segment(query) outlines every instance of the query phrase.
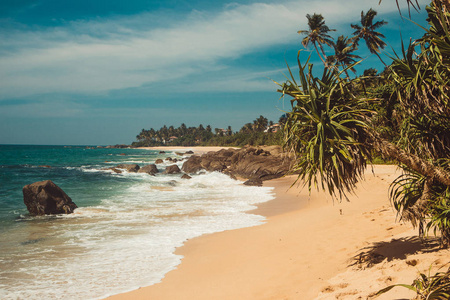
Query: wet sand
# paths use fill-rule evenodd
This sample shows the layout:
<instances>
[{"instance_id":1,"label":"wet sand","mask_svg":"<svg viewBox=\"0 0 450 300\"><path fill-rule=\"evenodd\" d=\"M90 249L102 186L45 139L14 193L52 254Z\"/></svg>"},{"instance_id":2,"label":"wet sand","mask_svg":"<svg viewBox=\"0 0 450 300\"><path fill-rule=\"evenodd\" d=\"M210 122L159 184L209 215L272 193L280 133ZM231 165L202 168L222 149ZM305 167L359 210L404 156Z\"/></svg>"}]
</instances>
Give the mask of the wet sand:
<instances>
[{"instance_id":1,"label":"wet sand","mask_svg":"<svg viewBox=\"0 0 450 300\"><path fill-rule=\"evenodd\" d=\"M276 199L262 204L253 213L267 216L267 222L263 225L211 234L187 241L176 253L185 256L177 269L168 273L161 283L108 298L112 300L129 299L282 299L364 299L380 289L395 283L411 283L419 270L426 272L434 261L442 266L449 254L448 250L425 251L416 236L418 230L413 230L410 225L396 222L396 212L391 208L388 198L388 185L399 173L395 166L374 166L374 174L369 170L364 181L359 184L356 193L349 198L350 202L333 201L326 193L314 191L310 197L307 190L297 186L289 189L295 178L290 176L265 182L265 185L275 187ZM415 294L405 289L397 288L376 299L409 299Z\"/></svg>"}]
</instances>

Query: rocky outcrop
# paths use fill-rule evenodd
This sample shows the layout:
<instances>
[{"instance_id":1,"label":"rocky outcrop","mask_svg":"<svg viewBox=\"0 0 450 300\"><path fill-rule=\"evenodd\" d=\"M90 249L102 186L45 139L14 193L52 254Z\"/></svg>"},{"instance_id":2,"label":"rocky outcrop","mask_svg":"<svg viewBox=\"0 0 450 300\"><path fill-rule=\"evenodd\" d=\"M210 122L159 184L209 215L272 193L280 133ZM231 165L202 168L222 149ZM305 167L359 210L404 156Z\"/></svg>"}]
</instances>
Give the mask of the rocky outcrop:
<instances>
[{"instance_id":1,"label":"rocky outcrop","mask_svg":"<svg viewBox=\"0 0 450 300\"><path fill-rule=\"evenodd\" d=\"M162 164L164 161L161 159L156 159L155 164Z\"/></svg>"},{"instance_id":2,"label":"rocky outcrop","mask_svg":"<svg viewBox=\"0 0 450 300\"><path fill-rule=\"evenodd\" d=\"M166 174L176 174L181 173L181 171L179 167L177 166L179 165L171 165L167 167L165 171Z\"/></svg>"},{"instance_id":3,"label":"rocky outcrop","mask_svg":"<svg viewBox=\"0 0 450 300\"><path fill-rule=\"evenodd\" d=\"M253 186L261 186L263 185L263 181L259 178L257 177L253 177L255 178L252 178L244 182L244 185Z\"/></svg>"},{"instance_id":4,"label":"rocky outcrop","mask_svg":"<svg viewBox=\"0 0 450 300\"><path fill-rule=\"evenodd\" d=\"M256 179L267 180L280 177L286 174L290 169L291 160L288 155L283 152L281 146L270 146L257 148L251 147L247 147L240 149L225 149L215 152L209 152L201 156L193 155L183 164L182 170L186 173L196 173L201 170L222 172L230 175L252 180L257 183Z\"/></svg>"},{"instance_id":5,"label":"rocky outcrop","mask_svg":"<svg viewBox=\"0 0 450 300\"><path fill-rule=\"evenodd\" d=\"M120 164L116 166L116 168L123 169L131 173L136 173L140 169L139 165L135 164Z\"/></svg>"},{"instance_id":6,"label":"rocky outcrop","mask_svg":"<svg viewBox=\"0 0 450 300\"><path fill-rule=\"evenodd\" d=\"M185 161L182 167L182 171L183 171L190 174L199 172L199 171L204 169L204 167L202 165L202 157L196 155L192 155L186 162Z\"/></svg>"},{"instance_id":7,"label":"rocky outcrop","mask_svg":"<svg viewBox=\"0 0 450 300\"><path fill-rule=\"evenodd\" d=\"M77 206L65 192L50 180L45 180L47 181L36 182L23 187L23 192L24 202L30 214L34 216L38 215L59 214L71 214Z\"/></svg>"},{"instance_id":8,"label":"rocky outcrop","mask_svg":"<svg viewBox=\"0 0 450 300\"><path fill-rule=\"evenodd\" d=\"M138 173L146 173L152 175L154 175L159 172L155 164L152 164L144 166L138 170Z\"/></svg>"}]
</instances>

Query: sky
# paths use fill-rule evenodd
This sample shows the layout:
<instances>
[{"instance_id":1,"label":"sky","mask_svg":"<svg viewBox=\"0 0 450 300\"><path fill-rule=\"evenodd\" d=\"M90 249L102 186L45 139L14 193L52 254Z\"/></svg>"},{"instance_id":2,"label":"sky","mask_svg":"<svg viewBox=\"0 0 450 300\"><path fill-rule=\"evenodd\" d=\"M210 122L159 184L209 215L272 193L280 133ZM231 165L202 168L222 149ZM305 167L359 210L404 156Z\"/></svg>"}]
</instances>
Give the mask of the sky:
<instances>
[{"instance_id":1,"label":"sky","mask_svg":"<svg viewBox=\"0 0 450 300\"><path fill-rule=\"evenodd\" d=\"M230 125L235 132L261 115L276 122L289 107L289 100L281 99L274 81L283 83L288 65L295 68L298 49L303 49L301 58L305 59L312 53L311 62L320 67L320 61L311 48L306 50L301 44L302 37L296 31L308 29L306 14L321 13L325 18L327 26L338 30L331 35L336 39L341 34L351 36L350 23L359 23L361 12L373 8L378 12L377 20L384 20L389 23L378 30L386 36L387 47L382 56L388 62L393 49L400 50L401 35L407 44L410 38L419 38L424 31L412 22L400 16L394 0L385 0L378 6L379 0L305 0L287 1L158 0L0 0L0 144L87 145L131 144L142 129L159 128L164 125L177 127L184 123L188 126L210 125L214 128L225 128ZM357 53L364 59L357 69L359 75L367 68L373 67L381 71L383 66L375 55L370 55L363 42ZM430 2L420 0L421 12L411 11L411 19L425 27L424 7ZM400 0L403 16L408 17L405 1Z\"/></svg>"}]
</instances>

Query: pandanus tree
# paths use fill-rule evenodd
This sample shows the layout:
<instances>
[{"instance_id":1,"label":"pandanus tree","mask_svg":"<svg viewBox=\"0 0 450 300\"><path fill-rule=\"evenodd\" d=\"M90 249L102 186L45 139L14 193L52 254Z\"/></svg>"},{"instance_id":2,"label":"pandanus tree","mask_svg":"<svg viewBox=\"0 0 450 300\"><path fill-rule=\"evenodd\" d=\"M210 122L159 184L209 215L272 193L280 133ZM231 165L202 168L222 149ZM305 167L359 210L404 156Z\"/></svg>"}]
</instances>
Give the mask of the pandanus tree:
<instances>
[{"instance_id":1,"label":"pandanus tree","mask_svg":"<svg viewBox=\"0 0 450 300\"><path fill-rule=\"evenodd\" d=\"M385 64L379 55L380 51L385 48L386 44L382 39L386 37L382 33L375 31L384 25L388 23L384 21L378 21L374 23L374 19L377 14L376 10L370 9L367 13L361 12L361 17L360 24L351 24L351 27L356 30L352 33L354 34L353 41L357 46L359 42L362 38L364 40L370 53L377 55L377 56L383 64Z\"/></svg>"},{"instance_id":2,"label":"pandanus tree","mask_svg":"<svg viewBox=\"0 0 450 300\"><path fill-rule=\"evenodd\" d=\"M405 172L392 183L390 193L391 199L401 218L419 227L419 233L434 231L441 232L442 245L450 245L450 24L450 15L446 2L434 0L427 10L430 27L423 37L402 50L402 54L394 57L388 73L393 92L391 96L395 104L395 111L398 121L386 126L398 126L392 129L400 133L399 142L382 135L374 121L377 114L372 105L383 105L378 98L367 100L362 91L355 90L353 82L362 79L342 80L342 71L332 68L324 68L322 78L315 77L312 71L313 67L307 60L303 65L298 58L299 76L298 82L289 69L290 78L280 86L279 92L290 97L292 110L288 113L284 131L285 147L297 156L294 170L299 174L297 178L310 188L314 186L323 188L339 200L345 198L347 193L352 192L364 173L366 165L374 153L395 161Z\"/></svg>"},{"instance_id":3,"label":"pandanus tree","mask_svg":"<svg viewBox=\"0 0 450 300\"><path fill-rule=\"evenodd\" d=\"M325 65L326 63L326 55L323 46L324 44L331 47L333 45L333 41L332 37L328 33L331 31L337 31L334 29L330 29L325 23L324 17L320 14L312 14L314 15L307 14L306 16L308 20L308 30L299 30L298 33L301 34L305 34L306 36L302 41L302 46L307 47L311 43L314 47L319 57ZM318 47L320 48L320 53L319 51Z\"/></svg>"}]
</instances>

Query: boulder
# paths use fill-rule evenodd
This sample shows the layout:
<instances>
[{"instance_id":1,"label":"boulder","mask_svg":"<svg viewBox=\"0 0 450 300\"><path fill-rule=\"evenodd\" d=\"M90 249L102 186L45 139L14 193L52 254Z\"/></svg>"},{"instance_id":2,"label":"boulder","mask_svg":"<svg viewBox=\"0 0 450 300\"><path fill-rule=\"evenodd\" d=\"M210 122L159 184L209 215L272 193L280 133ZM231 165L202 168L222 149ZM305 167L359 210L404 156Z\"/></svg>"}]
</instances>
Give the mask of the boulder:
<instances>
[{"instance_id":1,"label":"boulder","mask_svg":"<svg viewBox=\"0 0 450 300\"><path fill-rule=\"evenodd\" d=\"M176 152L174 153L178 156L182 156L185 154L180 152Z\"/></svg>"},{"instance_id":2,"label":"boulder","mask_svg":"<svg viewBox=\"0 0 450 300\"><path fill-rule=\"evenodd\" d=\"M194 152L190 150L188 151L186 151L185 154L192 155L190 154L194 154Z\"/></svg>"},{"instance_id":3,"label":"boulder","mask_svg":"<svg viewBox=\"0 0 450 300\"><path fill-rule=\"evenodd\" d=\"M170 157L168 157L164 160L168 161L172 161L172 158Z\"/></svg>"},{"instance_id":4,"label":"boulder","mask_svg":"<svg viewBox=\"0 0 450 300\"><path fill-rule=\"evenodd\" d=\"M135 173L140 169L139 165L135 164L120 164L116 166L116 168L123 169L127 170L128 172Z\"/></svg>"},{"instance_id":5,"label":"boulder","mask_svg":"<svg viewBox=\"0 0 450 300\"><path fill-rule=\"evenodd\" d=\"M164 161L161 159L156 159L155 164L162 164Z\"/></svg>"},{"instance_id":6,"label":"boulder","mask_svg":"<svg viewBox=\"0 0 450 300\"><path fill-rule=\"evenodd\" d=\"M152 175L154 175L159 172L155 164L152 164L144 166L138 170L138 173L146 173Z\"/></svg>"},{"instance_id":7,"label":"boulder","mask_svg":"<svg viewBox=\"0 0 450 300\"><path fill-rule=\"evenodd\" d=\"M160 154L165 154L167 152L163 151L159 151Z\"/></svg>"},{"instance_id":8,"label":"boulder","mask_svg":"<svg viewBox=\"0 0 450 300\"><path fill-rule=\"evenodd\" d=\"M180 178L185 179L191 179L192 177L186 174L185 174Z\"/></svg>"},{"instance_id":9,"label":"boulder","mask_svg":"<svg viewBox=\"0 0 450 300\"><path fill-rule=\"evenodd\" d=\"M109 168L109 170L111 170L116 173L119 174L123 173L122 172L121 170L114 168Z\"/></svg>"},{"instance_id":10,"label":"boulder","mask_svg":"<svg viewBox=\"0 0 450 300\"><path fill-rule=\"evenodd\" d=\"M167 167L165 171L166 174L174 174L181 173L181 171L179 167L177 166L179 165L171 165Z\"/></svg>"},{"instance_id":11,"label":"boulder","mask_svg":"<svg viewBox=\"0 0 450 300\"><path fill-rule=\"evenodd\" d=\"M183 172L193 174L191 173L195 173L203 169L202 164L201 166L202 159L200 156L194 155L187 160L187 161L183 163L182 170Z\"/></svg>"},{"instance_id":12,"label":"boulder","mask_svg":"<svg viewBox=\"0 0 450 300\"><path fill-rule=\"evenodd\" d=\"M36 182L23 187L23 192L24 202L30 214L34 216L38 215L59 214L71 214L77 206L65 192L50 180L45 180L47 181Z\"/></svg>"},{"instance_id":13,"label":"boulder","mask_svg":"<svg viewBox=\"0 0 450 300\"><path fill-rule=\"evenodd\" d=\"M262 180L258 177L253 177L255 178L252 178L244 182L244 185L251 186L262 186L263 184Z\"/></svg>"}]
</instances>

